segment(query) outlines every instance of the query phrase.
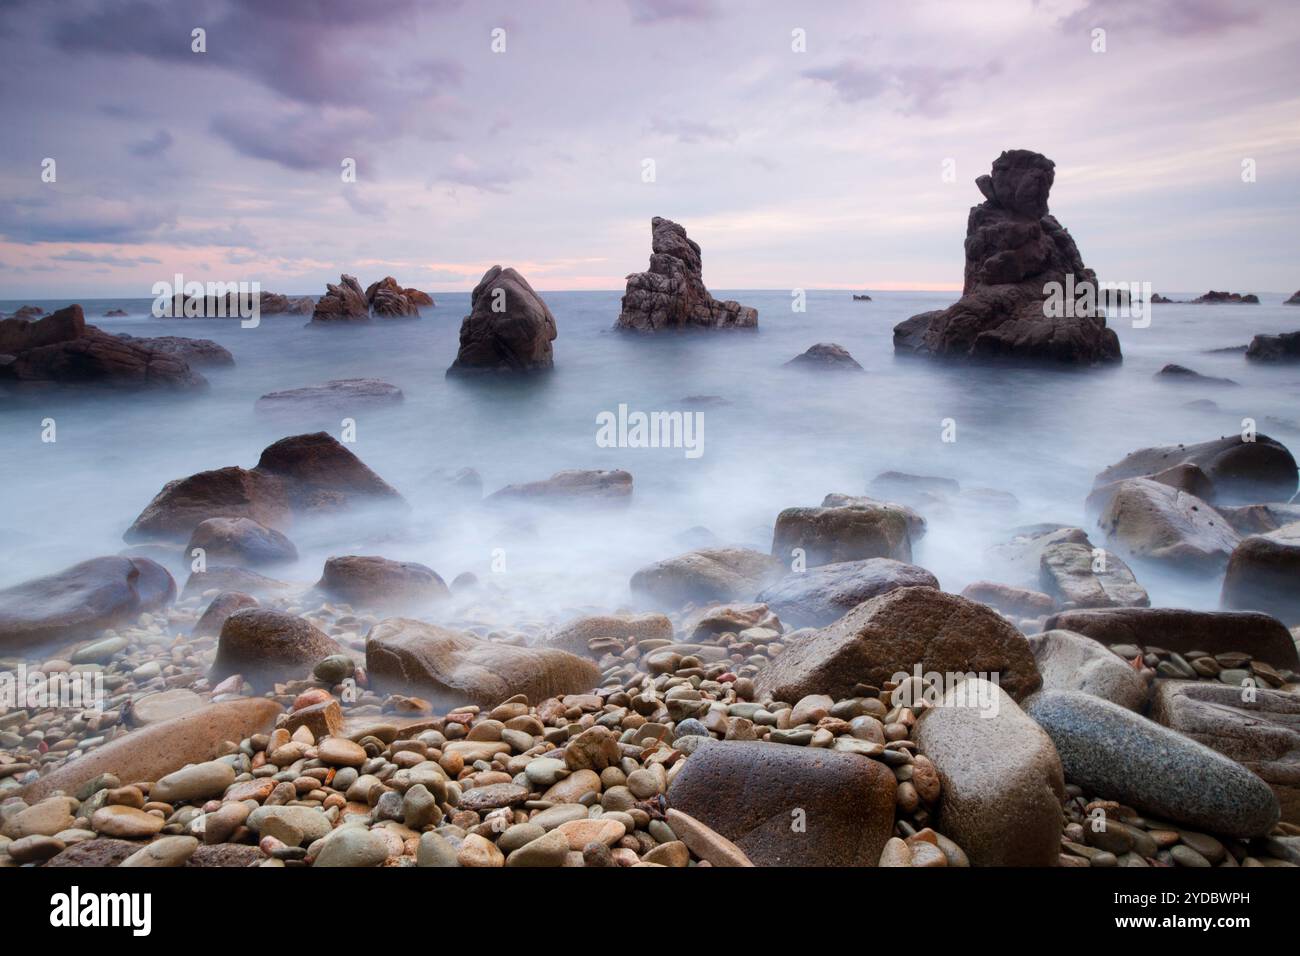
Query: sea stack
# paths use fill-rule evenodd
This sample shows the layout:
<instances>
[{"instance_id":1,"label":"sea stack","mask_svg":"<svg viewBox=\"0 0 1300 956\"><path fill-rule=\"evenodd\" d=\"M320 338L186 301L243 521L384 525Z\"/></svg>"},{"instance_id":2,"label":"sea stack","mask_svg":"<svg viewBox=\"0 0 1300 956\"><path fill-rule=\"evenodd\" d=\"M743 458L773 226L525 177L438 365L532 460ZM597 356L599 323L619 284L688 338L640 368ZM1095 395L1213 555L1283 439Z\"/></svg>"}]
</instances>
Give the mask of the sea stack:
<instances>
[{"instance_id":1,"label":"sea stack","mask_svg":"<svg viewBox=\"0 0 1300 956\"><path fill-rule=\"evenodd\" d=\"M966 263L962 298L946 309L917 315L894 327L895 351L953 359L997 359L1091 365L1121 361L1121 351L1115 331L1108 329L1099 301L1096 275L1084 265L1073 238L1048 211L1048 196L1054 180L1054 162L1029 150L1004 151L993 163L991 175L982 175L975 181L986 201L970 210L965 243ZM1094 309L1070 299L1068 290L1082 290L1092 286ZM1052 290L1066 290L1062 308L1051 308Z\"/></svg>"},{"instance_id":2,"label":"sea stack","mask_svg":"<svg viewBox=\"0 0 1300 956\"><path fill-rule=\"evenodd\" d=\"M457 356L446 375L500 372L523 373L550 370L553 366L552 341L558 336L554 317L542 299L516 270L495 265L486 273L471 294L471 312L462 322Z\"/></svg>"},{"instance_id":3,"label":"sea stack","mask_svg":"<svg viewBox=\"0 0 1300 956\"><path fill-rule=\"evenodd\" d=\"M757 327L757 310L731 300L721 301L714 298L705 287L702 280L701 250L698 244L687 237L684 227L668 219L655 216L652 220L652 253L648 271L629 275L616 328L641 332L655 332L671 329L732 329Z\"/></svg>"}]
</instances>

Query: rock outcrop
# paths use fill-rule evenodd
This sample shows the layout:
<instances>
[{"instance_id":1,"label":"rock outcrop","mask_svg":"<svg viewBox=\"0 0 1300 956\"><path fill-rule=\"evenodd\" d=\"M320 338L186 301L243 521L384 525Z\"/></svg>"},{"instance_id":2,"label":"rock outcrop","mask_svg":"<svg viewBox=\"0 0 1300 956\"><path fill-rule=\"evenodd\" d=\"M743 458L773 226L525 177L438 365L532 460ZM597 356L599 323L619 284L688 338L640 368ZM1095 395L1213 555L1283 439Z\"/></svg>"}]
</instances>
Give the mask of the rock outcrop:
<instances>
[{"instance_id":1,"label":"rock outcrop","mask_svg":"<svg viewBox=\"0 0 1300 956\"><path fill-rule=\"evenodd\" d=\"M703 284L700 245L687 237L684 227L668 219L655 216L652 220L652 253L648 271L629 275L616 328L641 332L693 329L736 329L757 327L757 310L731 300L719 301L710 294Z\"/></svg>"},{"instance_id":2,"label":"rock outcrop","mask_svg":"<svg viewBox=\"0 0 1300 956\"><path fill-rule=\"evenodd\" d=\"M411 611L447 597L451 594L444 581L433 569L415 562L401 562L377 556L350 556L328 557L316 588L327 595L357 607L377 608L386 611Z\"/></svg>"},{"instance_id":3,"label":"rock outcrop","mask_svg":"<svg viewBox=\"0 0 1300 956\"><path fill-rule=\"evenodd\" d=\"M171 336L139 337L120 332L117 336L122 341L130 342L152 351L174 356L184 361L192 368L230 366L234 364L233 354L213 340Z\"/></svg>"},{"instance_id":4,"label":"rock outcrop","mask_svg":"<svg viewBox=\"0 0 1300 956\"><path fill-rule=\"evenodd\" d=\"M834 622L862 602L901 587L926 587L939 588L939 582L931 573L917 566L887 558L873 558L864 560L827 564L788 574L758 594L755 600L765 604L789 624L795 627L821 627Z\"/></svg>"},{"instance_id":5,"label":"rock outcrop","mask_svg":"<svg viewBox=\"0 0 1300 956\"><path fill-rule=\"evenodd\" d=\"M986 201L971 210L967 225L965 278L962 298L946 309L916 316L895 327L895 351L943 358L1032 361L1092 365L1121 360L1119 341L1097 303L1098 286L1094 271L1086 268L1071 236L1048 212L1048 197L1054 178L1054 163L1040 154L1026 150L1005 151L993 164L991 175L980 176L976 182ZM1093 302L1058 295L1054 309L1049 287L1054 282L1058 290L1092 289Z\"/></svg>"},{"instance_id":6,"label":"rock outcrop","mask_svg":"<svg viewBox=\"0 0 1300 956\"><path fill-rule=\"evenodd\" d=\"M261 396L254 405L257 412L291 414L295 412L334 412L345 413L357 410L388 406L403 403L404 395L401 389L389 383L376 379L362 378L331 380L321 384L271 392Z\"/></svg>"},{"instance_id":7,"label":"rock outcrop","mask_svg":"<svg viewBox=\"0 0 1300 956\"><path fill-rule=\"evenodd\" d=\"M835 343L819 343L812 346L807 350L784 364L786 367L813 370L842 371L863 371L862 367L845 348Z\"/></svg>"},{"instance_id":8,"label":"rock outcrop","mask_svg":"<svg viewBox=\"0 0 1300 956\"><path fill-rule=\"evenodd\" d=\"M316 302L312 314L311 325L330 325L370 322L370 310L366 295L355 277L343 274L338 284L327 283L327 293Z\"/></svg>"},{"instance_id":9,"label":"rock outcrop","mask_svg":"<svg viewBox=\"0 0 1300 956\"><path fill-rule=\"evenodd\" d=\"M1225 292L1212 290L1192 300L1188 304L1259 304L1260 300L1257 295Z\"/></svg>"},{"instance_id":10,"label":"rock outcrop","mask_svg":"<svg viewBox=\"0 0 1300 956\"><path fill-rule=\"evenodd\" d=\"M1262 334L1254 336L1246 351L1246 358L1253 361L1266 362L1293 362L1300 361L1300 331L1274 335Z\"/></svg>"},{"instance_id":11,"label":"rock outcrop","mask_svg":"<svg viewBox=\"0 0 1300 956\"><path fill-rule=\"evenodd\" d=\"M549 370L553 367L552 341L557 337L556 321L546 304L516 269L494 265L484 275L471 294L471 311L462 322L457 356L446 375L489 373L525 373Z\"/></svg>"},{"instance_id":12,"label":"rock outcrop","mask_svg":"<svg viewBox=\"0 0 1300 956\"><path fill-rule=\"evenodd\" d=\"M366 289L365 296L367 303L375 315L386 318L418 317L420 306L433 306L433 300L428 294L416 289L401 287L391 275L372 284Z\"/></svg>"},{"instance_id":13,"label":"rock outcrop","mask_svg":"<svg viewBox=\"0 0 1300 956\"><path fill-rule=\"evenodd\" d=\"M664 607L675 608L690 603L696 604L751 600L755 594L782 573L782 565L771 556L743 548L706 548L692 551L652 564L635 572L630 581L631 590Z\"/></svg>"},{"instance_id":14,"label":"rock outcrop","mask_svg":"<svg viewBox=\"0 0 1300 956\"><path fill-rule=\"evenodd\" d=\"M1240 434L1189 445L1163 446L1139 449L1098 474L1093 485L1096 489L1129 478L1149 478L1198 493L1181 478L1160 477L1179 465L1196 465L1211 482L1214 490L1210 500L1215 504L1251 504L1263 501L1287 501L1297 490L1297 464L1290 451L1279 442L1262 434L1256 434L1253 441L1244 441Z\"/></svg>"},{"instance_id":15,"label":"rock outcrop","mask_svg":"<svg viewBox=\"0 0 1300 956\"><path fill-rule=\"evenodd\" d=\"M776 519L771 554L782 561L789 561L796 550L802 550L807 566L812 566L873 558L887 558L910 563L912 556L909 517L905 509L884 503L858 503L839 507L790 508L781 512Z\"/></svg>"},{"instance_id":16,"label":"rock outcrop","mask_svg":"<svg viewBox=\"0 0 1300 956\"><path fill-rule=\"evenodd\" d=\"M1228 561L1222 592L1222 606L1226 608L1259 611L1273 615L1289 625L1300 625L1300 521L1266 534L1247 537L1233 550Z\"/></svg>"}]
</instances>

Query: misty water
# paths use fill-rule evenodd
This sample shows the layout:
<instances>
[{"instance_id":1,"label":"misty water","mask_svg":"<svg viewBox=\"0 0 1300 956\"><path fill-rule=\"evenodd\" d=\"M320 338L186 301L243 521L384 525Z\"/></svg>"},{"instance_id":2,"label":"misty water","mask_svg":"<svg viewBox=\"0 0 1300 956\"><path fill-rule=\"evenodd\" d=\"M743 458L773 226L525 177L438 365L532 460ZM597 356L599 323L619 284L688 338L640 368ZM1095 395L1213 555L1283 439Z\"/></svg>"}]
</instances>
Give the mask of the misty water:
<instances>
[{"instance_id":1,"label":"misty water","mask_svg":"<svg viewBox=\"0 0 1300 956\"><path fill-rule=\"evenodd\" d=\"M956 367L893 355L892 327L903 318L951 303L954 293L873 293L874 302L855 302L848 291L808 292L806 313L793 312L788 291L713 291L759 308L759 331L636 336L612 331L621 298L618 292L543 293L558 322L554 372L525 381L445 379L470 296L444 293L422 319L334 329L307 328L305 316L267 316L252 330L231 319L154 319L149 300L82 300L88 321L110 332L212 338L234 353L235 367L202 369L211 389L192 396L90 392L8 401L0 410L3 440L0 587L123 548L122 533L166 481L209 468L255 465L263 447L286 435L323 429L340 436L340 413L268 418L253 407L264 393L342 378L375 377L402 388L403 405L346 413L356 420L354 452L412 503L410 519L365 515L287 528L301 555L299 564L265 571L282 580L314 582L327 555L362 553L423 562L449 580L469 570L490 586L470 611L457 600L433 619L490 614L504 626L561 619L583 610L634 606L627 579L640 566L701 545L703 526L719 541L769 550L774 519L784 507L818 504L829 492L864 494L872 477L888 469L955 478L966 488L989 488L1014 494L1016 508L923 508L930 527L913 554L951 592L993 574L983 552L1020 526L1045 521L1084 524L1083 502L1097 472L1139 446L1201 441L1240 431L1244 416L1292 448L1300 444L1300 369L1249 364L1240 353L1210 352L1300 326L1300 308L1282 306L1282 294L1261 294L1264 305L1157 305L1149 329L1112 319L1125 352L1122 366L1098 370ZM436 474L467 467L482 473L485 493L571 468L627 469L635 478L629 507L511 508L468 503L448 493ZM597 415L624 404L632 411L703 411L703 455L692 459L681 449L598 447ZM1217 588L1135 567L1156 605L1216 607ZM863 374L798 371L782 364L818 341L840 343L866 368ZM1239 381L1240 387L1169 383L1152 376L1168 362ZM41 443L44 418L56 419L57 442ZM956 442L942 442L942 421L955 419ZM1219 411L1187 407L1198 398L1216 401ZM723 402L687 403L688 396L715 396ZM102 318L113 307L129 311L126 318ZM67 302L35 302L50 311Z\"/></svg>"}]
</instances>

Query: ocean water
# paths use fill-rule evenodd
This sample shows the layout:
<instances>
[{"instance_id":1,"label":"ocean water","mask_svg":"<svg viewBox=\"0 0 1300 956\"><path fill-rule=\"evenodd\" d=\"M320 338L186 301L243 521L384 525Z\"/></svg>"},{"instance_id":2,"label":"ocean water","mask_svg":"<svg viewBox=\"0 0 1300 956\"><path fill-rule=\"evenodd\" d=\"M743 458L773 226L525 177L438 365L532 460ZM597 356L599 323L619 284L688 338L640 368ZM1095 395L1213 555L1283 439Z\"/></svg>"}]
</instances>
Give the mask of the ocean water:
<instances>
[{"instance_id":1,"label":"ocean water","mask_svg":"<svg viewBox=\"0 0 1300 956\"><path fill-rule=\"evenodd\" d=\"M1300 366L1254 366L1240 354L1209 351L1247 343L1254 334L1300 329L1300 308L1282 306L1283 294L1261 294L1262 306L1157 305L1149 329L1114 320L1126 359L1116 368L1085 370L964 367L894 356L891 328L903 318L953 302L954 293L874 293L872 302L855 302L848 291L810 291L805 312L793 312L787 291L713 291L759 309L758 331L640 336L615 333L620 292L543 293L558 322L554 373L525 381L446 379L469 294L442 294L421 320L336 329L306 328L304 316L266 316L255 330L228 319L154 319L149 300L82 300L88 320L111 332L213 338L235 354L235 367L202 370L212 387L195 397L160 393L52 395L0 405L0 587L123 548L122 533L166 481L212 467L255 464L262 448L285 435L325 429L339 436L341 415L269 419L253 409L260 394L339 378L380 377L404 390L401 406L357 411L355 453L412 502L409 521L369 515L293 527L300 563L266 572L286 580L314 582L328 554L367 553L423 562L449 580L466 570L489 582L490 610L506 624L553 620L584 609L630 607L627 579L636 568L696 546L701 526L721 541L768 550L775 516L785 507L818 504L828 492L863 494L872 476L889 469L954 478L964 487L1010 491L1019 503L1010 509L934 508L913 557L952 591L992 574L983 552L1018 526L1046 521L1084 524L1083 503L1098 470L1147 445L1201 441L1240 431L1243 417L1255 418L1260 432L1300 448ZM624 468L634 475L634 498L628 507L559 510L488 507L450 496L435 475L465 467L480 471L486 492L569 468ZM689 458L682 448L602 448L597 443L597 416L624 404L632 411L702 410L703 454ZM1218 587L1138 569L1156 605L1215 607ZM826 374L785 368L782 364L818 341L840 343L865 367L865 374ZM1237 387L1169 383L1152 376L1170 361L1239 382ZM56 419L57 442L41 443L44 418ZM955 421L956 441L943 442L945 418ZM716 396L721 402L691 406L687 396ZM1200 398L1217 402L1218 411L1187 407ZM126 318L102 318L111 307L129 311ZM34 302L50 311L66 302Z\"/></svg>"}]
</instances>

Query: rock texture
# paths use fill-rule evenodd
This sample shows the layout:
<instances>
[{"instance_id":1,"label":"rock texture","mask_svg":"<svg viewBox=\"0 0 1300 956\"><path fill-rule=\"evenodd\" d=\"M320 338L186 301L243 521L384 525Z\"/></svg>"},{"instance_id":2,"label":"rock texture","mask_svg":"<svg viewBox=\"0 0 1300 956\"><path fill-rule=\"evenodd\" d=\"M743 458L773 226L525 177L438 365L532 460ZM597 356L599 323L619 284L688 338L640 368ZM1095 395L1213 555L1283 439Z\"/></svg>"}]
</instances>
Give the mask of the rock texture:
<instances>
[{"instance_id":1,"label":"rock texture","mask_svg":"<svg viewBox=\"0 0 1300 956\"><path fill-rule=\"evenodd\" d=\"M754 678L757 691L779 701L795 702L810 694L827 694L837 699L850 696L858 682L880 687L900 672L912 674L918 664L923 672L998 674L1002 688L1017 700L1039 688L1040 678L1026 639L1009 622L987 606L925 586L896 589L859 605L835 623L795 641Z\"/></svg>"},{"instance_id":2,"label":"rock texture","mask_svg":"<svg viewBox=\"0 0 1300 956\"><path fill-rule=\"evenodd\" d=\"M1267 784L1240 764L1191 739L1099 697L1077 692L1044 691L1025 703L1028 714L1052 737L1068 780L1090 793L1099 793L1143 812L1187 827L1230 836L1249 837L1267 833L1279 819L1279 803Z\"/></svg>"},{"instance_id":3,"label":"rock texture","mask_svg":"<svg viewBox=\"0 0 1300 956\"><path fill-rule=\"evenodd\" d=\"M117 338L155 352L174 356L188 364L191 368L231 366L235 364L233 356L230 351L213 340L172 336L138 337L123 333L118 333Z\"/></svg>"},{"instance_id":4,"label":"rock texture","mask_svg":"<svg viewBox=\"0 0 1300 956\"><path fill-rule=\"evenodd\" d=\"M317 301L313 310L310 325L331 325L363 323L370 321L370 308L365 294L356 278L347 274L341 275L339 284L327 283L327 293Z\"/></svg>"},{"instance_id":5,"label":"rock texture","mask_svg":"<svg viewBox=\"0 0 1300 956\"><path fill-rule=\"evenodd\" d=\"M1228 562L1222 592L1222 606L1226 608L1259 611L1273 615L1289 625L1300 625L1300 521L1266 534L1247 537L1232 552Z\"/></svg>"},{"instance_id":6,"label":"rock texture","mask_svg":"<svg viewBox=\"0 0 1300 956\"><path fill-rule=\"evenodd\" d=\"M1073 541L1061 541L1042 548L1040 560L1040 582L1043 592L1052 596L1061 607L1149 606L1150 600L1147 592L1137 581L1131 569L1116 555L1107 553L1102 565L1090 544L1083 544Z\"/></svg>"},{"instance_id":7,"label":"rock texture","mask_svg":"<svg viewBox=\"0 0 1300 956\"><path fill-rule=\"evenodd\" d=\"M673 781L667 797L672 808L690 815L739 847L756 866L875 866L893 829L896 784L893 773L883 764L856 754L755 742L709 740L696 749ZM802 811L807 830L793 828L796 811Z\"/></svg>"},{"instance_id":8,"label":"rock texture","mask_svg":"<svg viewBox=\"0 0 1300 956\"><path fill-rule=\"evenodd\" d=\"M366 289L365 298L374 315L386 318L419 318L421 305L432 306L433 302L432 298L419 290L401 287L392 276L388 276L372 284Z\"/></svg>"},{"instance_id":9,"label":"rock texture","mask_svg":"<svg viewBox=\"0 0 1300 956\"><path fill-rule=\"evenodd\" d=\"M93 636L96 632L137 618L140 614L169 606L176 598L176 585L168 570L148 559L111 556L90 559L59 572L0 590L0 651L7 652L54 642Z\"/></svg>"},{"instance_id":10,"label":"rock texture","mask_svg":"<svg viewBox=\"0 0 1300 956\"><path fill-rule=\"evenodd\" d=\"M939 588L939 582L931 573L920 567L887 558L873 558L864 560L834 563L809 568L802 572L792 572L759 593L755 600L767 605L786 622L795 627L821 627L834 622L862 602L901 587L924 587Z\"/></svg>"},{"instance_id":11,"label":"rock texture","mask_svg":"<svg viewBox=\"0 0 1300 956\"><path fill-rule=\"evenodd\" d=\"M783 565L768 555L742 548L705 548L688 552L645 567L635 572L630 581L630 589L666 607L680 607L689 603L698 604L748 600L780 574Z\"/></svg>"},{"instance_id":12,"label":"rock texture","mask_svg":"<svg viewBox=\"0 0 1300 956\"><path fill-rule=\"evenodd\" d=\"M986 201L971 209L967 227L965 279L962 298L947 309L915 316L895 328L895 350L944 358L1028 360L1090 365L1121 360L1119 341L1098 307L1081 314L1048 317L1048 282L1076 289L1086 283L1097 289L1096 275L1085 267L1072 237L1048 212L1048 196L1054 180L1054 163L1042 155L1024 149L1003 152L993 164L991 174L979 177L976 182Z\"/></svg>"},{"instance_id":13,"label":"rock texture","mask_svg":"<svg viewBox=\"0 0 1300 956\"><path fill-rule=\"evenodd\" d=\"M547 479L505 486L487 497L487 501L537 501L557 503L579 501L625 501L631 498L633 487L633 476L625 470L574 470L557 472Z\"/></svg>"},{"instance_id":14,"label":"rock texture","mask_svg":"<svg viewBox=\"0 0 1300 956\"><path fill-rule=\"evenodd\" d=\"M1061 836L1064 783L1061 763L1051 740L999 686L973 678L947 691L939 706L925 710L918 720L913 735L919 749L935 764L942 785L936 827L963 849L974 866L1050 866L1056 864ZM962 706L973 700L995 703L995 707ZM975 691L963 684L978 683Z\"/></svg>"},{"instance_id":15,"label":"rock texture","mask_svg":"<svg viewBox=\"0 0 1300 956\"><path fill-rule=\"evenodd\" d=\"M1144 478L1122 480L1111 495L1098 521L1109 542L1130 558L1167 565L1178 570L1207 575L1221 573L1240 538L1229 522L1205 501L1170 486Z\"/></svg>"},{"instance_id":16,"label":"rock texture","mask_svg":"<svg viewBox=\"0 0 1300 956\"><path fill-rule=\"evenodd\" d=\"M1065 630L1051 630L1040 634L1028 636L1028 641L1042 678L1042 689L1077 691L1097 696L1130 710L1141 712L1146 706L1149 689L1141 674L1107 647L1094 639Z\"/></svg>"},{"instance_id":17,"label":"rock texture","mask_svg":"<svg viewBox=\"0 0 1300 956\"><path fill-rule=\"evenodd\" d=\"M416 694L439 705L451 706L469 703L492 707L519 693L537 703L549 697L589 692L600 681L599 672L592 661L557 649L513 646L481 640L470 635L406 618L389 618L372 627L366 642L366 668L373 684L397 693Z\"/></svg>"},{"instance_id":18,"label":"rock texture","mask_svg":"<svg viewBox=\"0 0 1300 956\"><path fill-rule=\"evenodd\" d=\"M862 367L843 346L832 343L819 343L784 364L788 367L815 370L840 371L863 371Z\"/></svg>"},{"instance_id":19,"label":"rock texture","mask_svg":"<svg viewBox=\"0 0 1300 956\"><path fill-rule=\"evenodd\" d=\"M652 236L652 253L648 271L629 275L616 328L641 332L658 332L664 330L757 328L757 310L730 300L720 302L710 294L703 284L700 246L689 238L681 225L659 216L651 220Z\"/></svg>"},{"instance_id":20,"label":"rock texture","mask_svg":"<svg viewBox=\"0 0 1300 956\"><path fill-rule=\"evenodd\" d=\"M234 612L226 619L221 629L216 656L208 677L213 684L233 674L239 674L256 687L267 687L274 682L307 677L316 663L330 655L345 653L338 644L303 618L282 611L266 608L250 608Z\"/></svg>"},{"instance_id":21,"label":"rock texture","mask_svg":"<svg viewBox=\"0 0 1300 956\"><path fill-rule=\"evenodd\" d=\"M874 558L888 558L904 562L911 562L910 521L905 509L884 504L859 504L839 507L792 508L781 511L776 520L772 545L772 555L783 562L791 560L796 548L803 551L807 566L812 566Z\"/></svg>"},{"instance_id":22,"label":"rock texture","mask_svg":"<svg viewBox=\"0 0 1300 956\"><path fill-rule=\"evenodd\" d=\"M323 593L356 606L380 609L386 611L408 611L421 608L449 596L450 592L443 579L432 569L416 562L400 562L377 556L344 556L327 558L322 575L315 587Z\"/></svg>"},{"instance_id":23,"label":"rock texture","mask_svg":"<svg viewBox=\"0 0 1300 956\"><path fill-rule=\"evenodd\" d=\"M485 373L528 373L548 370L553 367L552 343L557 336L556 322L545 302L516 270L495 265L484 274L471 295L471 312L462 320L457 357L447 371L447 375Z\"/></svg>"},{"instance_id":24,"label":"rock texture","mask_svg":"<svg viewBox=\"0 0 1300 956\"><path fill-rule=\"evenodd\" d=\"M1262 434L1257 434L1254 441L1245 441L1238 435L1195 444L1146 448L1131 453L1096 476L1094 488L1131 478L1152 478L1178 465L1196 465L1212 483L1214 488L1213 501L1217 504L1251 504L1264 501L1285 501L1296 493L1297 485L1297 466L1294 457L1284 445Z\"/></svg>"},{"instance_id":25,"label":"rock texture","mask_svg":"<svg viewBox=\"0 0 1300 956\"><path fill-rule=\"evenodd\" d=\"M1246 351L1247 360L1263 362L1293 362L1300 361L1300 331L1274 335L1262 334L1254 336ZM1300 304L1300 300L1294 303L1290 301L1286 304Z\"/></svg>"},{"instance_id":26,"label":"rock texture","mask_svg":"<svg viewBox=\"0 0 1300 956\"><path fill-rule=\"evenodd\" d=\"M395 386L381 380L361 378L333 380L321 384L271 392L261 396L255 403L256 411L270 413L291 413L297 411L324 411L344 413L399 404L404 400L403 392Z\"/></svg>"}]
</instances>

